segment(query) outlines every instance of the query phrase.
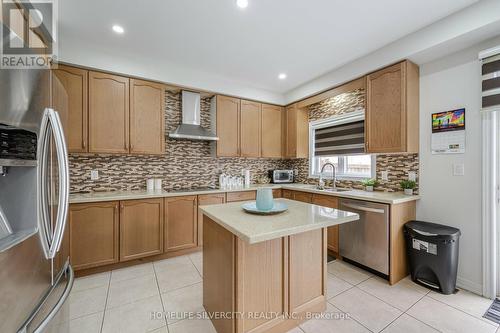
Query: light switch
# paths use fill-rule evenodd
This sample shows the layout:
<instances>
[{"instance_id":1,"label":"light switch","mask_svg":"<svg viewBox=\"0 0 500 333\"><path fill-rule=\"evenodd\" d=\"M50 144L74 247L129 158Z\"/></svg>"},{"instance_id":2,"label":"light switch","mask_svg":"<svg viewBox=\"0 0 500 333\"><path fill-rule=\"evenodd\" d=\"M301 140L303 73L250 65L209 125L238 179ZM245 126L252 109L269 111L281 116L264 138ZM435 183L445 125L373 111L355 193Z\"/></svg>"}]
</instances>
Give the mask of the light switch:
<instances>
[{"instance_id":1,"label":"light switch","mask_svg":"<svg viewBox=\"0 0 500 333\"><path fill-rule=\"evenodd\" d=\"M461 164L453 164L453 176L464 176L465 172L464 164L460 163Z\"/></svg>"},{"instance_id":2,"label":"light switch","mask_svg":"<svg viewBox=\"0 0 500 333\"><path fill-rule=\"evenodd\" d=\"M383 181L388 181L388 171L381 171L381 177Z\"/></svg>"},{"instance_id":3,"label":"light switch","mask_svg":"<svg viewBox=\"0 0 500 333\"><path fill-rule=\"evenodd\" d=\"M99 178L98 170L91 170L90 175L91 180L98 180Z\"/></svg>"},{"instance_id":4,"label":"light switch","mask_svg":"<svg viewBox=\"0 0 500 333\"><path fill-rule=\"evenodd\" d=\"M411 181L416 181L416 173L412 171L410 172L408 172L408 179Z\"/></svg>"}]
</instances>

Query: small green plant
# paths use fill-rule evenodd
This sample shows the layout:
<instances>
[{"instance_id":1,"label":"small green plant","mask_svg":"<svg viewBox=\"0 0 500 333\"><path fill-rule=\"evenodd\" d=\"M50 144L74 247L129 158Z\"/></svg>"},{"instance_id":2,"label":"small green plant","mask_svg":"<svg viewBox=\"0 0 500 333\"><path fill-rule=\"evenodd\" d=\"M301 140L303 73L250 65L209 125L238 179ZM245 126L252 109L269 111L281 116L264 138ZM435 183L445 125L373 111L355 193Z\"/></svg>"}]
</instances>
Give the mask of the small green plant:
<instances>
[{"instance_id":1,"label":"small green plant","mask_svg":"<svg viewBox=\"0 0 500 333\"><path fill-rule=\"evenodd\" d=\"M371 179L366 179L362 181L362 184L365 186L371 186L375 187L375 186L379 185L379 181L377 179L373 178Z\"/></svg>"},{"instance_id":2,"label":"small green plant","mask_svg":"<svg viewBox=\"0 0 500 333\"><path fill-rule=\"evenodd\" d=\"M400 186L403 188L401 189L414 189L416 186L416 182L411 180L403 180L400 182Z\"/></svg>"}]
</instances>

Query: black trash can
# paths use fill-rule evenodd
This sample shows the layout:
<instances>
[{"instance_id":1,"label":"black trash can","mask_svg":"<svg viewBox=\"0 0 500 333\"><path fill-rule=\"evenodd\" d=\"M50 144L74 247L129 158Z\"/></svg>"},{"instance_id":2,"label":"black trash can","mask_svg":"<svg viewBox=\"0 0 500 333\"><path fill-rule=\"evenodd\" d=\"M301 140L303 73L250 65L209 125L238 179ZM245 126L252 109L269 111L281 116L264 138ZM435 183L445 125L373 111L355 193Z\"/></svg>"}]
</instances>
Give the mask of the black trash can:
<instances>
[{"instance_id":1,"label":"black trash can","mask_svg":"<svg viewBox=\"0 0 500 333\"><path fill-rule=\"evenodd\" d=\"M457 275L460 229L438 224L420 221L409 221L404 226L404 231L411 274L411 279L415 282L445 294L452 294L456 288L456 279Z\"/></svg>"}]
</instances>

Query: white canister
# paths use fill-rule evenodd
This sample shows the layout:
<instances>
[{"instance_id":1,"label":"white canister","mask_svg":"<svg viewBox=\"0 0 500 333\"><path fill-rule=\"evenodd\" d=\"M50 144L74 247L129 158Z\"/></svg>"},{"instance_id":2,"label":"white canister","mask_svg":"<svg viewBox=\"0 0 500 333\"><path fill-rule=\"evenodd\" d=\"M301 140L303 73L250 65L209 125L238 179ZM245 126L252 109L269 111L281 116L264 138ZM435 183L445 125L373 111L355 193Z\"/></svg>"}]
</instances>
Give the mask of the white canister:
<instances>
[{"instance_id":1,"label":"white canister","mask_svg":"<svg viewBox=\"0 0 500 333\"><path fill-rule=\"evenodd\" d=\"M150 192L154 191L155 187L155 180L151 178L146 180L146 187L148 192Z\"/></svg>"},{"instance_id":2,"label":"white canister","mask_svg":"<svg viewBox=\"0 0 500 333\"><path fill-rule=\"evenodd\" d=\"M158 179L160 178L154 180L154 190L157 191L161 191L162 189L162 179Z\"/></svg>"}]
</instances>

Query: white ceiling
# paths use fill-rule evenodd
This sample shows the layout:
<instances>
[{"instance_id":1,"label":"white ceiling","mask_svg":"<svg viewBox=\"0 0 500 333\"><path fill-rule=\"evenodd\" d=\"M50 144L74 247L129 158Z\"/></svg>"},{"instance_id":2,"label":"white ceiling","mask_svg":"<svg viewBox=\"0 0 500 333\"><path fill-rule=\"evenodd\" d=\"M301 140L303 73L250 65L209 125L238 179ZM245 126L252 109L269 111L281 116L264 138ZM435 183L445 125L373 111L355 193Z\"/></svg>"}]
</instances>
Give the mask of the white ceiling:
<instances>
[{"instance_id":1,"label":"white ceiling","mask_svg":"<svg viewBox=\"0 0 500 333\"><path fill-rule=\"evenodd\" d=\"M150 0L146 1L128 0L65 0L59 2L59 48L61 59L65 61L65 54L74 55L79 53L108 59L111 67L113 60L126 59L137 67L155 65L159 72L163 66L177 69L170 79L166 70L162 81L175 83L183 71L196 73L188 85L197 86L196 81L205 82L217 80L237 83L279 94L283 94L304 83L378 49L402 37L476 2L478 0L360 0L356 1L334 0L249 0L249 7L243 11L235 5L236 0ZM126 31L122 36L111 31L112 24L121 24ZM280 72L287 72L287 80L281 81L276 78Z\"/></svg>"}]
</instances>

